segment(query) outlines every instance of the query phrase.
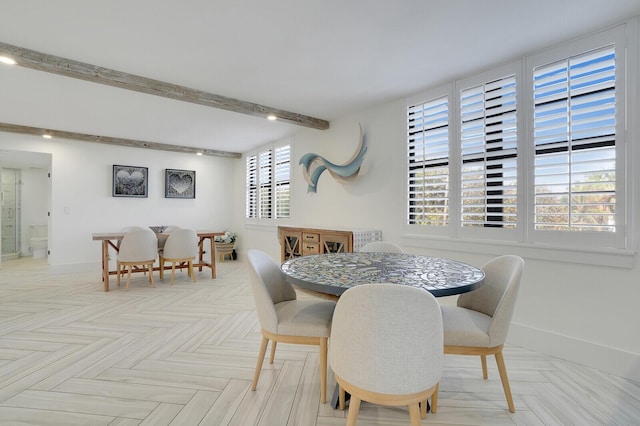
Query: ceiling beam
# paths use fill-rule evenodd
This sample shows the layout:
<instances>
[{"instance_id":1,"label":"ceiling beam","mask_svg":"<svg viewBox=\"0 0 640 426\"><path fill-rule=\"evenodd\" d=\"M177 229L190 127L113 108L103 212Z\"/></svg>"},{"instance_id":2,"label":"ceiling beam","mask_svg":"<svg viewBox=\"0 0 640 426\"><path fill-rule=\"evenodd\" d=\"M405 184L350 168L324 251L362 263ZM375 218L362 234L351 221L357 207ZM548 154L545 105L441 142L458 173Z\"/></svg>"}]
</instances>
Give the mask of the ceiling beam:
<instances>
[{"instance_id":1,"label":"ceiling beam","mask_svg":"<svg viewBox=\"0 0 640 426\"><path fill-rule=\"evenodd\" d=\"M104 136L92 135L80 133L49 129L26 126L4 123L0 123L0 131L14 133L19 133L40 136L49 135L53 138L70 139L75 140L137 148L151 149L176 152L190 154L198 154L231 158L241 158L241 154L237 153L201 148L183 146L144 141Z\"/></svg>"},{"instance_id":2,"label":"ceiling beam","mask_svg":"<svg viewBox=\"0 0 640 426\"><path fill-rule=\"evenodd\" d=\"M15 60L17 65L27 68L56 74L143 93L225 110L263 118L273 115L280 121L315 129L324 130L329 129L329 122L325 120L245 101L218 95L178 85L72 60L19 47L0 42L0 55L6 56Z\"/></svg>"}]
</instances>

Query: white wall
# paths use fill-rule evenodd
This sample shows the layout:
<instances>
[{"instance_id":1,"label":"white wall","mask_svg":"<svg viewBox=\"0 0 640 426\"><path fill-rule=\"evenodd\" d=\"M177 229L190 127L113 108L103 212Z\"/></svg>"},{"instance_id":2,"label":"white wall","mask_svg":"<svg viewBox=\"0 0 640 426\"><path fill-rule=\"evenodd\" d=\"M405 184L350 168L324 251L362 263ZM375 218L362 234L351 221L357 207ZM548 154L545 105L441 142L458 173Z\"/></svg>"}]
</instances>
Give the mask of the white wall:
<instances>
[{"instance_id":1,"label":"white wall","mask_svg":"<svg viewBox=\"0 0 640 426\"><path fill-rule=\"evenodd\" d=\"M94 269L99 272L101 243L90 238L92 233L117 231L128 225L165 225L174 224L199 230L224 230L232 226L234 198L233 181L235 163L242 160L114 146L67 140L45 140L35 136L0 133L0 149L48 153L52 154L51 224L49 246L51 253L49 260L53 270L80 269ZM128 198L112 197L112 168L114 164L149 167L149 198ZM164 172L165 168L196 170L196 199L164 199Z\"/></svg>"},{"instance_id":2,"label":"white wall","mask_svg":"<svg viewBox=\"0 0 640 426\"><path fill-rule=\"evenodd\" d=\"M403 234L405 211L405 140L403 103L399 101L379 106L333 123L328 131L302 130L295 137L292 160L292 218L280 224L331 228L335 227L376 228L383 230L383 238L398 243L409 252L448 257L480 266L496 254L515 253L525 257L526 265L509 339L510 343L575 361L640 381L640 340L637 328L640 323L640 273L637 254L631 268L624 268L565 262L561 252L555 260L544 260L515 246L472 244L461 250L452 249L449 245L438 246L438 240L423 240ZM326 171L319 180L317 193L308 193L298 161L303 154L313 151L336 163L347 161L356 149L359 123L363 124L368 150L361 173L352 183L338 183ZM243 251L249 248L260 248L279 260L276 226L261 227L253 225L244 227L241 237ZM236 191L244 191L244 164L238 163ZM640 164L638 157L631 164ZM450 298L443 303L454 301Z\"/></svg>"}]
</instances>

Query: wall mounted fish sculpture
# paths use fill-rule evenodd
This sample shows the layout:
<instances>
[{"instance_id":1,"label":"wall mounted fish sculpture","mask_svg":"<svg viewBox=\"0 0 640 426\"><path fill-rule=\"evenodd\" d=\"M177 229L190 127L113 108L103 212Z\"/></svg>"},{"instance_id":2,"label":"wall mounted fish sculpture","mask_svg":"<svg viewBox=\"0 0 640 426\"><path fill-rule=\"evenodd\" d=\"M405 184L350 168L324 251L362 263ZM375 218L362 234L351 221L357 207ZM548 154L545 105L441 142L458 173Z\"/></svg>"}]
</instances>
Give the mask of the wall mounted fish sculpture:
<instances>
[{"instance_id":1,"label":"wall mounted fish sculpture","mask_svg":"<svg viewBox=\"0 0 640 426\"><path fill-rule=\"evenodd\" d=\"M317 182L322 173L326 170L338 181L345 181L356 176L359 172L362 163L367 150L364 139L362 127L360 124L360 136L358 148L352 157L343 164L336 164L329 161L323 157L314 153L307 153L300 158L299 164L303 166L303 174L304 178L308 184L307 192L317 193Z\"/></svg>"}]
</instances>

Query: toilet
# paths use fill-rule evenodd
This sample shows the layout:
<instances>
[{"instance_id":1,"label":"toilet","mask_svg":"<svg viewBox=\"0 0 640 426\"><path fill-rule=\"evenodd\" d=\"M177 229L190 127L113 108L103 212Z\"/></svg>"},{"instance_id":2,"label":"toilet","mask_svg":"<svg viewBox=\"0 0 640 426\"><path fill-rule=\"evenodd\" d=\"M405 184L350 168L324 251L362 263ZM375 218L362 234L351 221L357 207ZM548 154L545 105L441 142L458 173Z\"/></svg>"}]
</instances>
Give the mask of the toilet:
<instances>
[{"instance_id":1,"label":"toilet","mask_svg":"<svg viewBox=\"0 0 640 426\"><path fill-rule=\"evenodd\" d=\"M33 258L46 258L48 253L47 254L48 246L48 229L47 225L30 225L30 245L32 253Z\"/></svg>"}]
</instances>

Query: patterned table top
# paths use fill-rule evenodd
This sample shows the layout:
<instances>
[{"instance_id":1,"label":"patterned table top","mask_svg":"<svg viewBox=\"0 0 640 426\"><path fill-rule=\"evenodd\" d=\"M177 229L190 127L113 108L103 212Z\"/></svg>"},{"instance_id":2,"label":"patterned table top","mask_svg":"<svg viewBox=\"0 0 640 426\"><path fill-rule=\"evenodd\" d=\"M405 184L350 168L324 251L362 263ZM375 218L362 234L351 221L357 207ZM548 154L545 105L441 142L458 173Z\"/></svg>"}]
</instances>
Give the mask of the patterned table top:
<instances>
[{"instance_id":1,"label":"patterned table top","mask_svg":"<svg viewBox=\"0 0 640 426\"><path fill-rule=\"evenodd\" d=\"M448 259L410 254L388 253L340 253L305 256L287 260L281 266L289 281L300 287L327 294L340 295L349 288L359 284L376 283L390 283L408 285L427 290L437 297L464 293L479 287L484 282L484 274L481 269L468 264Z\"/></svg>"}]
</instances>

